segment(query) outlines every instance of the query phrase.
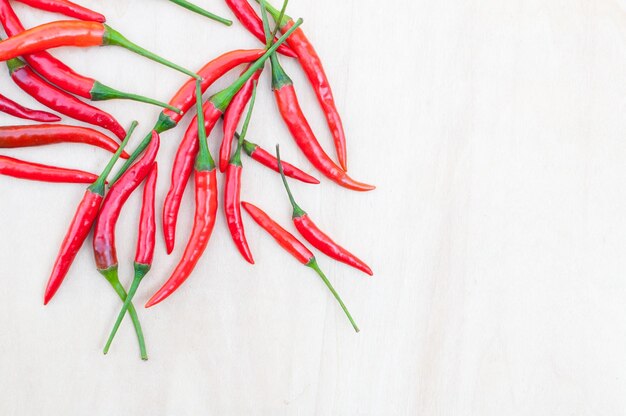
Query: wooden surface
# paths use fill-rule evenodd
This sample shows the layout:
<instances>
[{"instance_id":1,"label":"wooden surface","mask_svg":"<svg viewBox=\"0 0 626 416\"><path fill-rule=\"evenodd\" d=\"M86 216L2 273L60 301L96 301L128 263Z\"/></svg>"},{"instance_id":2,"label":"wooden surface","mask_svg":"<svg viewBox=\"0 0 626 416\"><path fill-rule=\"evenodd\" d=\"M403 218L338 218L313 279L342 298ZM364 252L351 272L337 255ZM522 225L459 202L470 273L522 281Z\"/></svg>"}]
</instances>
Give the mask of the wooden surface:
<instances>
[{"instance_id":1,"label":"wooden surface","mask_svg":"<svg viewBox=\"0 0 626 416\"><path fill-rule=\"evenodd\" d=\"M246 216L246 230L257 264L253 267L240 260L221 216L208 250L191 278L174 296L152 310L140 310L151 360L140 362L132 328L125 322L108 356L100 352L120 304L104 280L95 272L90 246L83 248L63 287L48 307L42 305L43 289L59 245L84 187L72 185L45 185L0 177L0 278L0 415L481 415L623 415L626 404L626 188L626 1L608 0L343 1L291 2L289 14L305 18L304 28L324 60L348 134L350 175L379 187L369 194L350 193L325 180L318 187L291 182L299 202L327 232L368 261L377 275L370 279L319 254L320 263L343 297L363 331L356 335L331 296L313 272L297 264ZM260 46L238 23L228 29L163 1L81 1L107 15L110 24L136 42L194 70L226 50ZM55 53L78 70L112 86L166 100L186 78L117 48L61 49ZM270 149L280 141L285 159L315 173L292 142L275 109L267 70L262 77L249 137ZM243 199L259 204L289 229L290 208L277 176L245 158ZM1 152L17 157L98 171L110 156L104 151L76 145ZM141 306L168 276L181 252L194 207L187 189L176 253L168 257L159 238L155 266L136 295ZM129 202L118 224L118 246L123 282L130 280L139 205L137 194ZM323 146L332 150L330 138L307 82L295 62L283 60ZM135 103L107 102L100 105L126 125L138 118L137 144L160 110ZM174 152L188 120L162 137L158 204L165 196ZM2 93L36 109L42 107L15 87L2 69ZM27 26L57 18L14 4ZM223 2L195 0L218 14L232 16ZM216 153L219 129L211 137L211 150ZM2 125L21 122L0 114ZM211 90L227 85L234 73Z\"/></svg>"}]
</instances>

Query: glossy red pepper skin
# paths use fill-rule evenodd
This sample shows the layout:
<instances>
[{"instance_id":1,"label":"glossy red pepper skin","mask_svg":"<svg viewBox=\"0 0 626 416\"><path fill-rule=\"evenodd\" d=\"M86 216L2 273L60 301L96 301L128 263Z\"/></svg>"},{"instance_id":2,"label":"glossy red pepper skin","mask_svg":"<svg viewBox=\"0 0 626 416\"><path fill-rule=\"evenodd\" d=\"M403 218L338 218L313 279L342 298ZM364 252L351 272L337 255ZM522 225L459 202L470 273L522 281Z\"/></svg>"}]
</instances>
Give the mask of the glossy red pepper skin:
<instances>
[{"instance_id":1,"label":"glossy red pepper skin","mask_svg":"<svg viewBox=\"0 0 626 416\"><path fill-rule=\"evenodd\" d=\"M15 148L46 145L60 143L81 143L96 146L114 153L118 150L119 146L117 142L105 135L95 130L83 127L58 124L39 124L37 125L5 126L0 126L0 148ZM128 154L124 150L121 154L121 158L128 158Z\"/></svg>"},{"instance_id":2,"label":"glossy red pepper skin","mask_svg":"<svg viewBox=\"0 0 626 416\"><path fill-rule=\"evenodd\" d=\"M107 129L114 133L118 138L123 139L126 133L123 127L117 122L113 116L95 107L85 103L80 100L48 83L40 77L22 61L18 60L9 60L11 77L18 86L42 104L63 114L78 120Z\"/></svg>"},{"instance_id":3,"label":"glossy red pepper skin","mask_svg":"<svg viewBox=\"0 0 626 416\"><path fill-rule=\"evenodd\" d=\"M29 162L5 156L0 156L0 175L10 176L17 178L37 181L59 183L92 183L97 179L97 175L78 170L68 169Z\"/></svg>"},{"instance_id":4,"label":"glossy red pepper skin","mask_svg":"<svg viewBox=\"0 0 626 416\"><path fill-rule=\"evenodd\" d=\"M177 288L181 286L190 275L207 246L215 224L218 204L217 191L217 177L216 173L217 169L214 168L208 171L204 170L195 170L194 174L195 180L195 200L196 208L192 233L181 259L171 276L166 282L150 299L145 306L147 308L159 303L171 295Z\"/></svg>"},{"instance_id":5,"label":"glossy red pepper skin","mask_svg":"<svg viewBox=\"0 0 626 416\"><path fill-rule=\"evenodd\" d=\"M234 164L232 162L228 164L224 184L224 211L230 233L235 244L240 253L248 263L254 264L253 257L246 239L243 221L241 216L240 201L242 166Z\"/></svg>"},{"instance_id":6,"label":"glossy red pepper skin","mask_svg":"<svg viewBox=\"0 0 626 416\"><path fill-rule=\"evenodd\" d=\"M265 53L263 49L252 49L250 50L234 50L223 54L204 65L197 73L202 77L201 88L203 93L218 79L237 66L246 63L253 62ZM170 119L175 125L181 120L184 115L195 103L195 79L191 78L177 91L169 102L169 104L182 110L183 114L178 114L170 110L165 110L161 113Z\"/></svg>"},{"instance_id":7,"label":"glossy red pepper skin","mask_svg":"<svg viewBox=\"0 0 626 416\"><path fill-rule=\"evenodd\" d=\"M375 189L375 186L370 185L358 182L349 177L325 152L317 140L307 120L302 111L294 88L292 84L286 84L278 88L274 89L274 93L279 111L292 136L301 150L307 158L321 173L341 186L356 191L369 191Z\"/></svg>"},{"instance_id":8,"label":"glossy red pepper skin","mask_svg":"<svg viewBox=\"0 0 626 416\"><path fill-rule=\"evenodd\" d=\"M172 170L170 187L164 201L162 218L164 237L168 255L172 252L175 245L176 229L177 219L183 195L194 167L194 162L199 149L198 138L198 128L197 117L194 117L189 126L180 144L175 157ZM216 108L210 100L204 102L203 109L205 124L205 131L208 136L219 119L222 115L222 112Z\"/></svg>"},{"instance_id":9,"label":"glossy red pepper skin","mask_svg":"<svg viewBox=\"0 0 626 416\"><path fill-rule=\"evenodd\" d=\"M264 44L266 43L266 40L261 19L250 5L247 0L226 0L226 3L238 19L246 29ZM286 56L295 58L296 56L293 50L284 44L278 48L278 52Z\"/></svg>"},{"instance_id":10,"label":"glossy red pepper skin","mask_svg":"<svg viewBox=\"0 0 626 416\"><path fill-rule=\"evenodd\" d=\"M115 227L123 206L133 192L144 180L151 170L159 148L160 140L157 133L153 132L152 140L145 154L110 188L109 192L103 202L101 211L95 225L93 241L93 249L97 267L99 271L110 269L118 264L117 259L115 241Z\"/></svg>"},{"instance_id":11,"label":"glossy red pepper skin","mask_svg":"<svg viewBox=\"0 0 626 416\"><path fill-rule=\"evenodd\" d=\"M151 266L154 258L156 229L155 202L155 196L158 173L158 163L154 162L153 167L149 174L145 184L142 200L142 207L141 211L137 244L135 258L135 263L149 267Z\"/></svg>"},{"instance_id":12,"label":"glossy red pepper skin","mask_svg":"<svg viewBox=\"0 0 626 416\"><path fill-rule=\"evenodd\" d=\"M302 215L293 217L293 221L296 228L303 237L312 245L326 255L336 260L349 265L371 276L373 275L371 268L365 263L347 250L336 243L313 222L306 212Z\"/></svg>"},{"instance_id":13,"label":"glossy red pepper skin","mask_svg":"<svg viewBox=\"0 0 626 416\"><path fill-rule=\"evenodd\" d=\"M319 103L323 111L333 138L339 162L343 170L347 171L347 157L346 140L343 126L341 118L337 109L330 84L323 67L322 62L310 41L308 39L301 28L297 28L290 37L286 41L292 49L297 55L299 61L317 97ZM292 27L295 22L286 15L281 24L281 31L285 31Z\"/></svg>"},{"instance_id":14,"label":"glossy red pepper skin","mask_svg":"<svg viewBox=\"0 0 626 416\"><path fill-rule=\"evenodd\" d=\"M21 56L41 75L51 82L64 90L87 99L91 98L90 92L96 80L78 74L62 62L55 58L48 52L42 51L37 53L27 54ZM26 30L10 5L9 0L0 0L0 20L8 36L13 37Z\"/></svg>"},{"instance_id":15,"label":"glossy red pepper skin","mask_svg":"<svg viewBox=\"0 0 626 416\"><path fill-rule=\"evenodd\" d=\"M74 18L82 20L104 23L107 19L101 14L69 1L65 0L17 0L20 2L36 8L50 12L59 13Z\"/></svg>"},{"instance_id":16,"label":"glossy red pepper skin","mask_svg":"<svg viewBox=\"0 0 626 416\"><path fill-rule=\"evenodd\" d=\"M24 107L19 104L0 94L0 112L2 112L19 118L42 122L54 122L59 121L62 119L54 114L43 111L34 110Z\"/></svg>"},{"instance_id":17,"label":"glossy red pepper skin","mask_svg":"<svg viewBox=\"0 0 626 416\"><path fill-rule=\"evenodd\" d=\"M105 33L105 28L104 24L95 22L71 21L58 21L56 22L48 23L26 30L0 42L0 61L4 61L24 55L64 46L76 46L81 47L98 46L102 46Z\"/></svg>"},{"instance_id":18,"label":"glossy red pepper skin","mask_svg":"<svg viewBox=\"0 0 626 416\"><path fill-rule=\"evenodd\" d=\"M244 151L254 160L271 169L278 173L279 171L278 161L275 156L265 150L258 145L254 143L244 140L243 147ZM298 168L284 161L282 161L283 168L285 175L303 182L313 184L318 184L321 182L314 177L304 172Z\"/></svg>"},{"instance_id":19,"label":"glossy red pepper skin","mask_svg":"<svg viewBox=\"0 0 626 416\"><path fill-rule=\"evenodd\" d=\"M47 305L51 299L57 292L77 254L86 239L97 216L104 196L94 192L90 189L87 189L80 204L79 204L62 244L54 265L45 290L44 299L44 305Z\"/></svg>"},{"instance_id":20,"label":"glossy red pepper skin","mask_svg":"<svg viewBox=\"0 0 626 416\"><path fill-rule=\"evenodd\" d=\"M267 214L264 211L252 204L247 202L241 202L241 204L254 220L258 224L272 236L279 245L294 257L302 264L307 265L314 259L314 254L294 236L277 223Z\"/></svg>"},{"instance_id":21,"label":"glossy red pepper skin","mask_svg":"<svg viewBox=\"0 0 626 416\"><path fill-rule=\"evenodd\" d=\"M254 83L257 82L262 72L261 68L247 81L239 92L234 96L223 117L223 136L220 148L219 167L221 173L225 171L231 158L232 143L236 133L237 127L246 106L251 99Z\"/></svg>"}]
</instances>

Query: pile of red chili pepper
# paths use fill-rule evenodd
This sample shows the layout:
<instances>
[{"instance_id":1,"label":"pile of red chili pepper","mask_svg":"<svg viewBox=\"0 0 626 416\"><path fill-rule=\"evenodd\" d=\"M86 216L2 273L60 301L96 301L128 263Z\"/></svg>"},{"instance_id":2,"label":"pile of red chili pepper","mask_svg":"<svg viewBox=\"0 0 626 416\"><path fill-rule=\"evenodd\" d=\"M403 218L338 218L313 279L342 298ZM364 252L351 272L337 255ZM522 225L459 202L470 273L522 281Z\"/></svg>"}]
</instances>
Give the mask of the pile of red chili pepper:
<instances>
[{"instance_id":1,"label":"pile of red chili pepper","mask_svg":"<svg viewBox=\"0 0 626 416\"><path fill-rule=\"evenodd\" d=\"M0 174L38 181L83 183L89 184L62 241L45 288L44 305L49 303L70 271L73 260L93 229L92 247L97 270L111 285L122 305L104 349L106 354L127 312L135 329L142 359L148 358L141 324L132 301L142 280L150 271L155 251L157 212L156 208L157 158L162 133L176 127L186 113L196 111L195 115L181 138L172 168L169 188L160 214L167 253L172 254L176 240L177 219L186 187L192 176L195 196L195 211L193 225L179 262L144 306L149 308L167 299L191 276L198 261L207 248L218 217L218 172L223 173L222 207L234 245L245 261L254 264L253 251L247 241L242 209L286 251L304 265L314 270L336 299L355 331L359 329L344 303L320 267L314 254L302 241L257 206L241 200L241 187L245 185L242 153L277 173L276 185L286 189L285 203L291 203L293 225L303 240L330 258L347 264L369 275L373 272L364 262L330 238L297 203L289 185L290 180L319 185L318 179L281 159L278 145L273 153L246 139L252 116L260 76L268 60L271 71L271 85L278 111L299 149L319 172L341 187L356 191L370 191L375 187L353 180L347 173L347 151L344 130L322 62L301 27L302 19L294 20L285 14L287 0L279 10L260 0L260 16L248 0L225 0L237 20L265 45L259 49L229 51L211 60L195 73L137 45L106 24L103 15L66 0L19 0L29 6L64 15L75 20L61 20L25 29L8 0L0 0L0 22L7 36L0 43L0 60L7 63L12 81L52 112L28 109L0 94L0 111L41 124L0 126L0 149L66 143L78 143L100 147L114 154L99 175L67 168L37 164L0 155ZM167 103L115 89L76 72L51 54L50 49L66 46L82 47L107 45L120 46L190 76ZM129 197L141 187L143 193L134 266L134 277L128 291L119 281L116 247L116 223ZM134 122L127 130L111 115L82 100L128 99L159 106L163 109L151 130L131 153L124 150L138 122ZM324 114L335 146L335 159L323 149L300 106L293 82L279 62L284 58L297 60L305 74ZM219 78L243 65L243 70L235 83L203 100L203 95ZM218 159L212 159L206 137L223 118L223 133ZM185 0L169 0L187 9L229 26L233 23ZM116 138L95 129L56 123L62 118L55 113L90 124L113 134ZM126 162L111 176L120 157ZM155 278L165 277L168 271L160 270ZM276 27L271 28L268 15L272 17Z\"/></svg>"}]
</instances>

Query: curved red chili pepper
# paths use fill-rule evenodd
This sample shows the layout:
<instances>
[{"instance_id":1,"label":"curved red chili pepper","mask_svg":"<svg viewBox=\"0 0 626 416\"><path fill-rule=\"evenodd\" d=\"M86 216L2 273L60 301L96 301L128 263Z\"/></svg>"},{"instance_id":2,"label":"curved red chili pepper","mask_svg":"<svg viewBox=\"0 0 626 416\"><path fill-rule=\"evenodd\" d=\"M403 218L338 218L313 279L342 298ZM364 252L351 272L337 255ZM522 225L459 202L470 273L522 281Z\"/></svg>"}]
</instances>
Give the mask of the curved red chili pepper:
<instances>
[{"instance_id":1,"label":"curved red chili pepper","mask_svg":"<svg viewBox=\"0 0 626 416\"><path fill-rule=\"evenodd\" d=\"M262 148L258 145L247 140L244 140L243 145L244 151L253 159L276 172L279 172L278 161L273 155ZM314 184L318 184L321 182L314 177L304 172L298 168L284 161L282 163L285 175L294 179L296 179L306 183Z\"/></svg>"},{"instance_id":2,"label":"curved red chili pepper","mask_svg":"<svg viewBox=\"0 0 626 416\"><path fill-rule=\"evenodd\" d=\"M41 103L61 113L80 121L99 126L109 130L122 140L125 137L126 133L121 125L115 120L113 116L97 108L83 102L73 96L58 89L44 80L40 77L20 59L16 58L7 61L12 79L19 87Z\"/></svg>"},{"instance_id":3,"label":"curved red chili pepper","mask_svg":"<svg viewBox=\"0 0 626 416\"><path fill-rule=\"evenodd\" d=\"M231 157L232 142L236 132L237 126L243 114L244 110L252 95L253 85L259 78L262 72L262 68L256 71L252 77L247 81L239 92L234 96L223 117L223 136L220 148L219 168L221 172L225 172Z\"/></svg>"},{"instance_id":4,"label":"curved red chili pepper","mask_svg":"<svg viewBox=\"0 0 626 416\"><path fill-rule=\"evenodd\" d=\"M317 140L300 107L294 88L292 84L286 84L274 89L274 94L278 105L279 111L283 119L296 143L310 162L323 174L341 186L356 191L369 191L375 189L375 186L369 185L355 181L346 174L340 167L335 164L325 152Z\"/></svg>"},{"instance_id":5,"label":"curved red chili pepper","mask_svg":"<svg viewBox=\"0 0 626 416\"><path fill-rule=\"evenodd\" d=\"M24 55L64 46L70 46L83 47L113 45L120 46L154 61L186 74L197 79L198 75L155 54L131 42L118 32L105 24L96 22L74 21L55 21L57 22L46 23L27 30L0 42L0 61L4 61Z\"/></svg>"},{"instance_id":6,"label":"curved red chili pepper","mask_svg":"<svg viewBox=\"0 0 626 416\"><path fill-rule=\"evenodd\" d=\"M159 303L172 294L190 275L207 246L215 224L217 209L217 188L216 167L209 151L205 131L200 127L205 125L201 100L202 96L199 80L196 85L196 100L199 150L195 165L195 200L196 208L192 232L182 257L169 279L150 299L145 306L147 308Z\"/></svg>"},{"instance_id":7,"label":"curved red chili pepper","mask_svg":"<svg viewBox=\"0 0 626 416\"><path fill-rule=\"evenodd\" d=\"M0 94L0 112L2 112L17 117L30 120L42 122L54 122L59 121L62 119L54 114L43 111L35 110L24 107L19 104Z\"/></svg>"},{"instance_id":8,"label":"curved red chili pepper","mask_svg":"<svg viewBox=\"0 0 626 416\"><path fill-rule=\"evenodd\" d=\"M264 211L250 203L242 202L242 206L259 225L274 238L277 243L301 263L315 271L323 281L340 305L356 332L359 332L359 329L341 298L325 275L319 267L314 254L294 236L269 217Z\"/></svg>"},{"instance_id":9,"label":"curved red chili pepper","mask_svg":"<svg viewBox=\"0 0 626 416\"><path fill-rule=\"evenodd\" d=\"M205 64L197 73L203 78L201 85L203 93L218 79L232 69L241 64L253 61L263 55L264 50L258 49L253 50L236 50L225 53ZM190 109L194 102L195 90L195 79L190 79L184 83L182 87L177 91L169 102L169 104L182 110L182 114L178 114L169 110L165 110L159 114L159 118L153 129L159 133L164 132L176 126L186 112ZM121 175L145 149L149 143L151 136L147 135L132 153L130 158L123 166L111 182L115 183Z\"/></svg>"},{"instance_id":10,"label":"curved red chili pepper","mask_svg":"<svg viewBox=\"0 0 626 416\"><path fill-rule=\"evenodd\" d=\"M94 101L98 101L114 99L127 99L155 105L173 110L177 110L176 108L154 99L135 94L126 93L107 86L94 79L79 74L47 52L43 51L22 56L34 70L56 86L75 95ZM0 21L9 36L15 36L25 30L22 24L10 5L8 0L0 0Z\"/></svg>"},{"instance_id":11,"label":"curved red chili pepper","mask_svg":"<svg viewBox=\"0 0 626 416\"><path fill-rule=\"evenodd\" d=\"M101 211L95 226L93 241L93 249L97 267L99 271L107 270L117 266L117 259L115 241L115 226L125 202L151 171L160 143L159 137L157 133L153 131L153 139L145 154L122 177L116 184L111 187L102 205Z\"/></svg>"},{"instance_id":12,"label":"curved red chili pepper","mask_svg":"<svg viewBox=\"0 0 626 416\"><path fill-rule=\"evenodd\" d=\"M60 143L82 143L96 146L114 153L119 149L119 145L114 140L103 134L95 130L88 128L75 126L56 124L42 124L38 125L0 126L0 148L15 148L46 145ZM129 158L128 154L124 150L121 154L121 158Z\"/></svg>"},{"instance_id":13,"label":"curved red chili pepper","mask_svg":"<svg viewBox=\"0 0 626 416\"><path fill-rule=\"evenodd\" d=\"M254 265L254 261L246 239L244 229L240 208L240 200L241 182L242 166L229 163L226 172L224 188L224 211L230 233L239 251L245 260Z\"/></svg>"},{"instance_id":14,"label":"curved red chili pepper","mask_svg":"<svg viewBox=\"0 0 626 416\"><path fill-rule=\"evenodd\" d=\"M170 187L164 201L162 218L164 237L168 255L172 252L175 244L176 230L176 225L182 198L193 169L193 164L198 152L199 145L198 138L198 129L197 116L194 116L180 144L175 157L172 170ZM215 108L212 102L209 99L203 106L204 121L206 134L209 135L214 126L222 115L222 112Z\"/></svg>"},{"instance_id":15,"label":"curved red chili pepper","mask_svg":"<svg viewBox=\"0 0 626 416\"><path fill-rule=\"evenodd\" d=\"M310 41L305 35L303 30L299 27L287 41L292 50L296 53L298 59L317 97L319 103L324 113L333 138L339 162L344 171L347 171L347 155L345 134L342 122L334 100L331 87L328 78L325 73L322 62ZM288 30L294 23L293 19L287 15L283 15L283 17L278 24L282 32ZM271 13L275 20L279 20L280 12L268 4L266 4L267 10Z\"/></svg>"},{"instance_id":16,"label":"curved red chili pepper","mask_svg":"<svg viewBox=\"0 0 626 416\"><path fill-rule=\"evenodd\" d=\"M90 231L99 211L104 196L106 179L121 155L132 134L137 124L136 120L130 126L127 136L109 162L96 181L89 186L86 191L81 202L78 207L63 241L47 284L44 296L44 306L48 303L57 291L67 274L78 252L82 246Z\"/></svg>"},{"instance_id":17,"label":"curved red chili pepper","mask_svg":"<svg viewBox=\"0 0 626 416\"><path fill-rule=\"evenodd\" d=\"M157 162L154 162L153 167L145 183L140 217L138 238L134 266L135 274L131 286L108 339L103 352L107 354L113 340L139 286L142 280L151 268L154 254L155 244L156 225L155 210L155 198L156 184L158 173L158 167Z\"/></svg>"},{"instance_id":18,"label":"curved red chili pepper","mask_svg":"<svg viewBox=\"0 0 626 416\"><path fill-rule=\"evenodd\" d=\"M92 183L97 179L97 175L83 171L63 168L28 162L5 156L0 156L0 175L10 176L17 178L44 182L65 183Z\"/></svg>"},{"instance_id":19,"label":"curved red chili pepper","mask_svg":"<svg viewBox=\"0 0 626 416\"><path fill-rule=\"evenodd\" d=\"M254 80L249 108L243 125L241 134L238 140L238 145L235 153L228 163L226 171L226 175L224 183L224 210L227 223L231 236L236 246L246 261L254 265L254 261L245 235L243 220L242 222L240 203L241 178L243 167L241 161L241 150L249 125L256 98L256 80Z\"/></svg>"},{"instance_id":20,"label":"curved red chili pepper","mask_svg":"<svg viewBox=\"0 0 626 416\"><path fill-rule=\"evenodd\" d=\"M169 0L172 2L191 11L211 19L224 24L227 26L232 26L232 21L219 16L212 13L196 5L185 0Z\"/></svg>"},{"instance_id":21,"label":"curved red chili pepper","mask_svg":"<svg viewBox=\"0 0 626 416\"><path fill-rule=\"evenodd\" d=\"M261 19L250 5L247 0L226 0L226 3L241 23L247 29L264 44L266 43L265 36ZM278 52L289 57L295 57L297 56L292 49L286 45L282 45L278 48ZM273 42L277 42L275 38Z\"/></svg>"},{"instance_id":22,"label":"curved red chili pepper","mask_svg":"<svg viewBox=\"0 0 626 416\"><path fill-rule=\"evenodd\" d=\"M67 16L82 20L104 23L106 20L105 16L87 8L66 0L17 0L20 2L28 5L32 7L47 11L66 15Z\"/></svg>"},{"instance_id":23,"label":"curved red chili pepper","mask_svg":"<svg viewBox=\"0 0 626 416\"><path fill-rule=\"evenodd\" d=\"M292 194L283 171L283 165L281 161L279 147L276 145L277 158L282 180L293 209L292 219L296 228L305 239L320 251L332 258L358 269L371 276L373 272L365 263L347 250L336 243L327 235L321 231L309 216L296 202Z\"/></svg>"}]
</instances>

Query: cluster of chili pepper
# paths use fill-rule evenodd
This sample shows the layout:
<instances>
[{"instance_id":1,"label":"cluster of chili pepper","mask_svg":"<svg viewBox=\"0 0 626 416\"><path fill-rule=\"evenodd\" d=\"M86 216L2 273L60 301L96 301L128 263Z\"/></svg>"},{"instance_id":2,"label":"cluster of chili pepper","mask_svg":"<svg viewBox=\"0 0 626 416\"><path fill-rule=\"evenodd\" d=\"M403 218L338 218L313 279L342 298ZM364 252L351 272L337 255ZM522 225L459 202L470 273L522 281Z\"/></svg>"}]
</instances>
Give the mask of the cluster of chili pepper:
<instances>
[{"instance_id":1,"label":"cluster of chili pepper","mask_svg":"<svg viewBox=\"0 0 626 416\"><path fill-rule=\"evenodd\" d=\"M195 107L195 114L180 141L172 169L169 188L162 209L162 223L166 252L171 255L175 247L177 219L186 187L193 174L195 209L193 225L181 258L169 277L144 305L147 309L169 298L191 275L207 247L218 218L218 172L224 172L223 209L226 223L235 247L247 262L254 264L252 251L247 241L241 207L284 249L304 265L314 270L338 302L355 330L359 329L341 298L321 269L314 254L292 234L252 203L241 201L241 190L244 183L242 153L279 174L293 210L292 220L295 228L308 243L324 254L370 275L372 271L365 263L326 235L296 202L288 183L288 177L309 184L319 184L320 180L281 159L278 144L275 155L246 139L251 121L260 77L268 59L271 67L271 85L279 113L298 147L314 167L327 178L348 190L373 191L373 186L356 181L347 175L347 154L344 130L321 60L301 28L302 19L294 20L285 14L287 0L279 10L260 0L261 17L247 0L225 0L243 26L265 44L263 49L229 51L210 61L195 73L138 46L104 23L105 16L66 0L17 0L32 6L80 20L58 21L24 29L8 0L0 0L0 21L8 37L0 42L0 60L7 62L12 80L23 90L47 107L66 116L109 131L122 140L121 145L105 134L89 128L57 124L44 124L0 127L0 149L66 143L81 143L99 147L114 154L100 175L75 170L35 164L0 155L0 174L39 181L90 183L65 234L45 290L44 305L49 303L67 276L76 255L93 229L93 252L97 270L109 283L123 303L104 349L106 355L127 312L135 329L142 359L148 359L142 327L132 301L143 279L151 269L156 243L156 208L157 160L161 134L177 126L185 114ZM106 45L120 46L190 76L167 103L117 90L76 72L50 54L47 50L63 46L87 47ZM154 104L163 108L151 130L129 155L124 149L136 126L135 121L127 131L109 114L80 100L76 96L94 101L119 98ZM324 113L335 147L337 162L323 149L300 107L293 83L279 62L278 53L297 60L305 73ZM127 292L119 280L116 244L116 223L126 202L143 183L143 193L132 282ZM0 94L0 111L34 121L49 123L61 120L56 114L24 108ZM240 65L246 65L236 82L203 101L203 95L217 80ZM223 122L223 133L218 160L213 160L206 138L221 118ZM233 23L185 0L169 0L175 4L229 26ZM107 182L120 157L127 160ZM271 31L268 14L276 22Z\"/></svg>"}]
</instances>

